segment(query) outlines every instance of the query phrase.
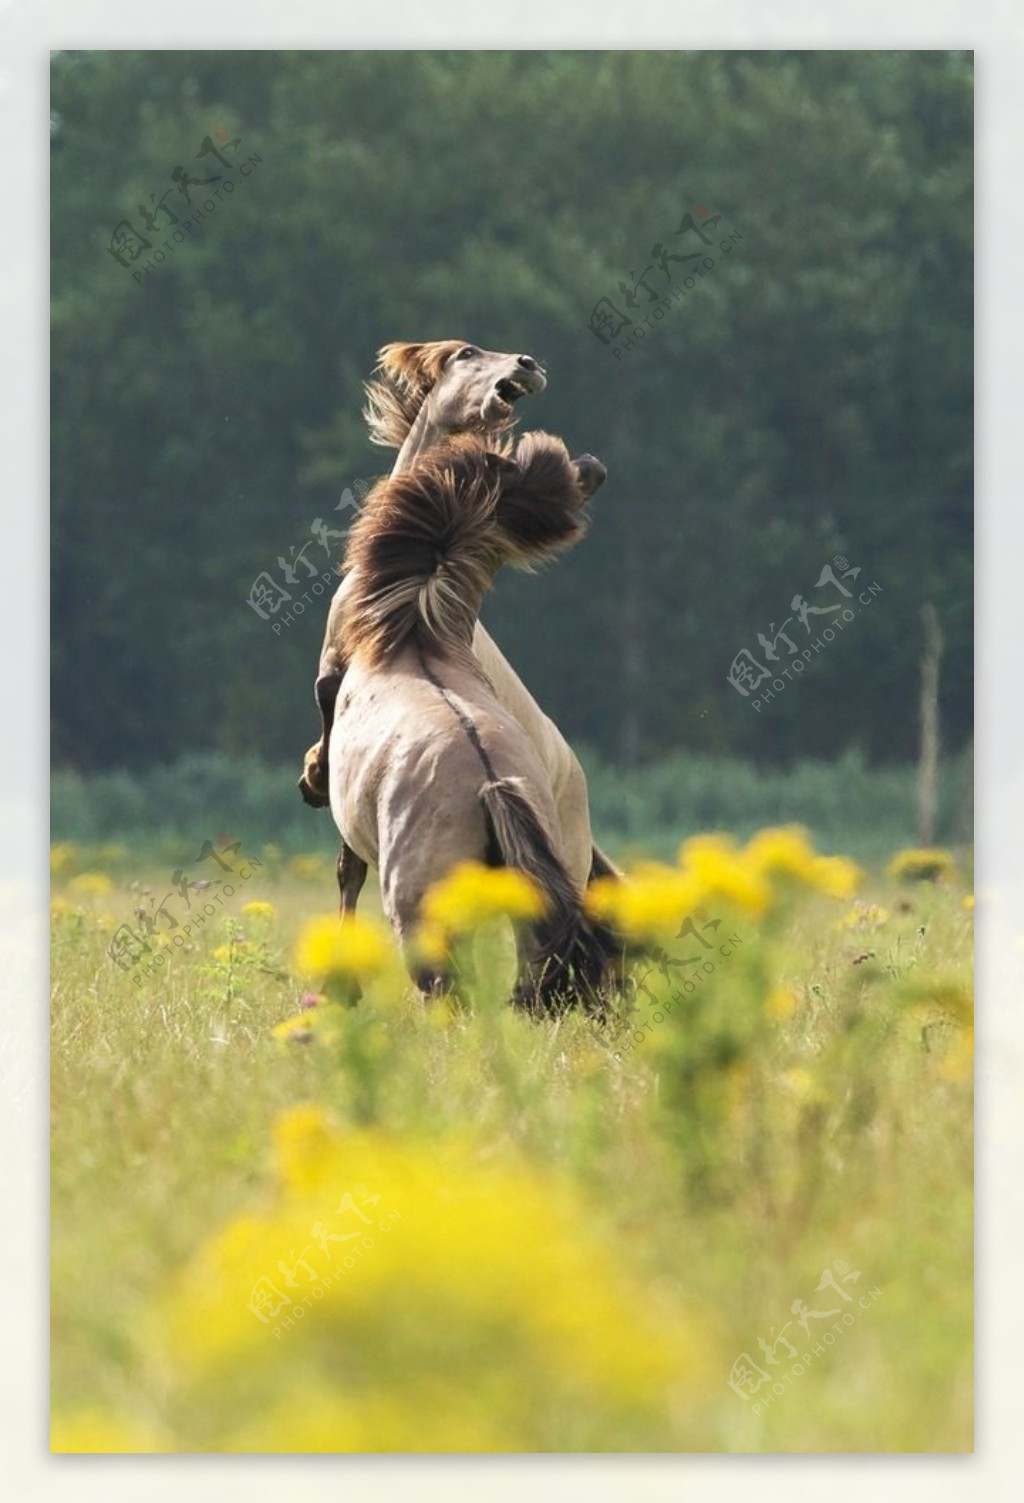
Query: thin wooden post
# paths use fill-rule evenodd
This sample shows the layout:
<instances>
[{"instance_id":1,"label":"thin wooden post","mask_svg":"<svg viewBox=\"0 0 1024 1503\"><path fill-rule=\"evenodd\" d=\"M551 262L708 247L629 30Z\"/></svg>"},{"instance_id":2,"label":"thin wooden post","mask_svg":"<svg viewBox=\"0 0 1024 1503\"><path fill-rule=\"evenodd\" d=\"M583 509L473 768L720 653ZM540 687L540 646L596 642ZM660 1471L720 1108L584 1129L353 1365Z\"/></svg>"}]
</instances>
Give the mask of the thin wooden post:
<instances>
[{"instance_id":1,"label":"thin wooden post","mask_svg":"<svg viewBox=\"0 0 1024 1503\"><path fill-rule=\"evenodd\" d=\"M917 790L917 819L918 839L923 846L933 845L935 838L938 795L938 775L940 746L939 681L943 639L936 610L930 602L922 607L923 647L920 668L920 748Z\"/></svg>"}]
</instances>

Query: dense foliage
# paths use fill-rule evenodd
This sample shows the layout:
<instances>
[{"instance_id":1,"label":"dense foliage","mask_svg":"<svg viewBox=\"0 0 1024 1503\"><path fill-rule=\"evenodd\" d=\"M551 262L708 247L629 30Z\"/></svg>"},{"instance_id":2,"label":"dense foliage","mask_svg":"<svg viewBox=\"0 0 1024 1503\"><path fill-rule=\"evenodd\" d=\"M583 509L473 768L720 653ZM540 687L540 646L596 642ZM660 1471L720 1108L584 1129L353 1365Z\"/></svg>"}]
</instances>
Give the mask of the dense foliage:
<instances>
[{"instance_id":1,"label":"dense foliage","mask_svg":"<svg viewBox=\"0 0 1024 1503\"><path fill-rule=\"evenodd\" d=\"M971 711L972 435L972 62L964 53L211 53L58 53L53 69L53 585L55 753L70 768L144 767L202 749L294 761L314 733L311 685L325 608L316 601L278 633L246 601L263 570L278 581L319 517L338 531L342 491L387 466L360 423L361 382L385 340L464 335L495 349L529 350L549 363L550 388L522 414L609 464L589 541L543 580L503 578L485 616L510 658L571 737L630 764L680 750L781 761L859 748L873 761L903 760L915 752L919 606L934 602L947 640L941 694L947 747L967 741ZM784 625L801 649L808 640L790 601L839 599L814 592L822 567L839 555L882 590L777 699L759 711L726 681L734 657ZM622 309L636 277L671 296L668 310L618 356L587 324L601 298ZM675 298L694 263L661 259L707 249L714 266ZM111 236L122 219L141 230L152 220L149 252ZM180 225L224 179L234 183L186 233ZM685 215L717 220L703 248ZM316 542L306 557L333 564ZM651 305L637 286L635 317Z\"/></svg>"}]
</instances>

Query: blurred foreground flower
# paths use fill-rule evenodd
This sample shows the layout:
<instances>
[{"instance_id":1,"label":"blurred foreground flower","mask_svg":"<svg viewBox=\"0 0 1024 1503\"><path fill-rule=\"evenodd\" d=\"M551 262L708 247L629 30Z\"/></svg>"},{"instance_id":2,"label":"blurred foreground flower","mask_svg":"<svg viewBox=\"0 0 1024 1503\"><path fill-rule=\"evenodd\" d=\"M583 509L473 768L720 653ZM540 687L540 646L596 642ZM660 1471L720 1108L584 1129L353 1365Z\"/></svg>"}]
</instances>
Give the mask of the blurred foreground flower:
<instances>
[{"instance_id":1,"label":"blurred foreground flower","mask_svg":"<svg viewBox=\"0 0 1024 1503\"><path fill-rule=\"evenodd\" d=\"M585 899L586 910L596 919L614 922L625 934L635 937L661 933L678 925L682 917L699 903L699 890L693 880L675 868L655 863L641 863L623 879L601 878L588 887Z\"/></svg>"},{"instance_id":2,"label":"blurred foreground flower","mask_svg":"<svg viewBox=\"0 0 1024 1503\"><path fill-rule=\"evenodd\" d=\"M178 1451L425 1452L658 1449L672 1433L670 1415L698 1403L706 1380L697 1329L667 1298L631 1277L596 1228L597 1219L568 1181L505 1153L484 1156L467 1140L411 1141L369 1131L341 1132L317 1105L282 1113L275 1125L277 1175L273 1194L212 1238L158 1303L141 1341L161 1395L160 1413ZM94 1417L88 1449L130 1449L131 1417Z\"/></svg>"},{"instance_id":3,"label":"blurred foreground flower","mask_svg":"<svg viewBox=\"0 0 1024 1503\"><path fill-rule=\"evenodd\" d=\"M721 908L758 920L781 903L788 890L798 886L836 898L849 897L861 879L860 869L848 859L816 854L805 831L795 826L762 830L742 848L728 835L708 834L694 837L683 843L676 868L649 862L639 865L622 880L602 879L588 889L586 905L592 916L612 922L628 937L642 939L663 935L705 907L717 911Z\"/></svg>"},{"instance_id":4,"label":"blurred foreground flower","mask_svg":"<svg viewBox=\"0 0 1024 1503\"><path fill-rule=\"evenodd\" d=\"M355 913L342 919L335 915L317 917L308 921L300 932L295 951L295 967L305 975L319 977L366 978L383 970L392 954L391 935L379 924Z\"/></svg>"},{"instance_id":5,"label":"blurred foreground flower","mask_svg":"<svg viewBox=\"0 0 1024 1503\"><path fill-rule=\"evenodd\" d=\"M525 873L511 868L498 868L471 861L457 865L445 879L431 887L422 904L424 927L452 935L468 933L497 918L506 917L515 920L528 920L541 917L545 910L545 901L539 889Z\"/></svg>"}]
</instances>

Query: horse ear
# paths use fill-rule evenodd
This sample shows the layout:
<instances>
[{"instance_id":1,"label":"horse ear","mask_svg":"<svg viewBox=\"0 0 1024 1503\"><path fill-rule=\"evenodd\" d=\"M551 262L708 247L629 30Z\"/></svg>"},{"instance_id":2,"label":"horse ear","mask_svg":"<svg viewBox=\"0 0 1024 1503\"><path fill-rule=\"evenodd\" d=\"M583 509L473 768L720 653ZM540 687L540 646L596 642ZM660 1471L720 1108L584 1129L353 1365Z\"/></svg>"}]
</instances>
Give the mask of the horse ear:
<instances>
[{"instance_id":1,"label":"horse ear","mask_svg":"<svg viewBox=\"0 0 1024 1503\"><path fill-rule=\"evenodd\" d=\"M378 365L382 373L388 378L406 385L417 386L422 383L422 353L425 347L422 342L393 342L382 347L378 352Z\"/></svg>"},{"instance_id":2,"label":"horse ear","mask_svg":"<svg viewBox=\"0 0 1024 1503\"><path fill-rule=\"evenodd\" d=\"M379 368L386 378L418 394L426 393L438 380L449 358L466 344L465 340L446 340L429 342L399 342L386 345L378 353Z\"/></svg>"}]
</instances>

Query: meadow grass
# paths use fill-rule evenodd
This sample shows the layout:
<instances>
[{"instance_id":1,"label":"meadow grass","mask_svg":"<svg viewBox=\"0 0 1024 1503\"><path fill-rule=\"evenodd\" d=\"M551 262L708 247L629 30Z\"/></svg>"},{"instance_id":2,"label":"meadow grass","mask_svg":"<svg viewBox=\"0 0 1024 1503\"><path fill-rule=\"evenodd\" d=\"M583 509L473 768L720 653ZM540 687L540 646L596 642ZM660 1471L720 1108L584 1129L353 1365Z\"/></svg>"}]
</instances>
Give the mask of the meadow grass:
<instances>
[{"instance_id":1,"label":"meadow grass","mask_svg":"<svg viewBox=\"0 0 1024 1503\"><path fill-rule=\"evenodd\" d=\"M744 905L744 889L712 885L685 938L649 952L611 1017L531 1020L504 1005L512 974L510 934L499 924L480 929L463 1002L422 1004L391 963L366 981L359 1004L294 969L295 940L305 921L335 901L328 861L291 862L274 854L140 985L107 954L115 928L170 885L163 869L140 869L128 851L60 848L55 861L52 1028L52 1397L57 1450L348 1450L960 1451L972 1448L971 879L962 859L938 880L899 884L882 869L867 874L855 899L777 882L770 912ZM256 1280L300 1253L319 1271L309 1226L367 1227L373 1245L287 1328L300 1296L266 1322L248 1304ZM693 951L714 965L686 991ZM380 912L370 881L361 910ZM352 1222L334 1208L354 1193Z\"/></svg>"}]
</instances>

